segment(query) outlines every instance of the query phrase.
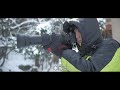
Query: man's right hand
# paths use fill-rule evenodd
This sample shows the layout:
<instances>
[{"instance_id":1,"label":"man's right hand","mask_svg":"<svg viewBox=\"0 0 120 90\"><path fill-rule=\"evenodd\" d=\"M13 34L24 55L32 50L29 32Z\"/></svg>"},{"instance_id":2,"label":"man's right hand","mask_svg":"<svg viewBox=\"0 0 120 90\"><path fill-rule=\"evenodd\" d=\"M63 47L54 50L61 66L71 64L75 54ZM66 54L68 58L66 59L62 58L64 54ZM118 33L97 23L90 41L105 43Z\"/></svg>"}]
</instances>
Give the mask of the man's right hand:
<instances>
[{"instance_id":1,"label":"man's right hand","mask_svg":"<svg viewBox=\"0 0 120 90\"><path fill-rule=\"evenodd\" d=\"M44 49L49 51L50 52L51 52L60 57L61 57L61 55L64 49L65 50L69 48L70 50L71 46L68 46L63 44L61 39L60 36L54 33L52 33L52 35L50 37L51 43L49 45L43 46Z\"/></svg>"}]
</instances>

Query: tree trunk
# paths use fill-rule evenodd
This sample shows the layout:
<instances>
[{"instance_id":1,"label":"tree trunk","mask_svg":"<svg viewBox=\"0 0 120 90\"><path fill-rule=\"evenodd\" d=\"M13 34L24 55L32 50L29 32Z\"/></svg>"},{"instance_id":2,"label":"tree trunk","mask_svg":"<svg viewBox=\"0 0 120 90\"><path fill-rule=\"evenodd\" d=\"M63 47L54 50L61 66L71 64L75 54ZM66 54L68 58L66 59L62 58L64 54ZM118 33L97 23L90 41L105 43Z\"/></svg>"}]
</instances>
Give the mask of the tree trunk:
<instances>
[{"instance_id":1,"label":"tree trunk","mask_svg":"<svg viewBox=\"0 0 120 90\"><path fill-rule=\"evenodd\" d=\"M40 67L39 58L35 58L35 66Z\"/></svg>"},{"instance_id":2,"label":"tree trunk","mask_svg":"<svg viewBox=\"0 0 120 90\"><path fill-rule=\"evenodd\" d=\"M112 23L112 32L113 38L119 42L120 44L120 18L113 18L111 19Z\"/></svg>"}]
</instances>

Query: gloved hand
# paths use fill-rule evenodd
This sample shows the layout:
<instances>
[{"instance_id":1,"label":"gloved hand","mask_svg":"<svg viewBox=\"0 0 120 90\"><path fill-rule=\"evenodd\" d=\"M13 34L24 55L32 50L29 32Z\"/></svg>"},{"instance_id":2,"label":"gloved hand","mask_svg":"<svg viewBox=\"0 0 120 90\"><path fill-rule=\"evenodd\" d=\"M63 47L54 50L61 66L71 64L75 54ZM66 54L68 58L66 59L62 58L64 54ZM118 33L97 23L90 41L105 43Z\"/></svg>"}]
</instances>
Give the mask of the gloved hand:
<instances>
[{"instance_id":1,"label":"gloved hand","mask_svg":"<svg viewBox=\"0 0 120 90\"><path fill-rule=\"evenodd\" d=\"M50 52L51 52L58 56L59 57L61 57L61 55L63 51L64 50L72 48L70 47L72 46L68 46L63 44L61 39L60 36L54 33L52 33L52 35L50 37L49 41L46 42L49 42L49 45L47 45L43 46L44 49L49 51ZM45 39L45 41L46 41L46 40ZM51 41L51 42L50 43L50 41Z\"/></svg>"}]
</instances>

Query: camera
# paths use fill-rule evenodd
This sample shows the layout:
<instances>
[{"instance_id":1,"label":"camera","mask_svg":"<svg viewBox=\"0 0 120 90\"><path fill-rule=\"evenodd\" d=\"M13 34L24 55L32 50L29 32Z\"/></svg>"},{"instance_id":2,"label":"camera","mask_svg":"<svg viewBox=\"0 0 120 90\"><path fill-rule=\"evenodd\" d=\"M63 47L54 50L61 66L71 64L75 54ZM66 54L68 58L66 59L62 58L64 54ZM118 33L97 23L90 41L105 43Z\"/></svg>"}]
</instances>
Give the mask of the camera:
<instances>
[{"instance_id":1,"label":"camera","mask_svg":"<svg viewBox=\"0 0 120 90\"><path fill-rule=\"evenodd\" d=\"M76 29L76 26L66 21L67 22L64 22L63 26L63 30L66 34L67 39L66 40L70 43L74 45L75 43L76 45L76 38L74 30Z\"/></svg>"}]
</instances>

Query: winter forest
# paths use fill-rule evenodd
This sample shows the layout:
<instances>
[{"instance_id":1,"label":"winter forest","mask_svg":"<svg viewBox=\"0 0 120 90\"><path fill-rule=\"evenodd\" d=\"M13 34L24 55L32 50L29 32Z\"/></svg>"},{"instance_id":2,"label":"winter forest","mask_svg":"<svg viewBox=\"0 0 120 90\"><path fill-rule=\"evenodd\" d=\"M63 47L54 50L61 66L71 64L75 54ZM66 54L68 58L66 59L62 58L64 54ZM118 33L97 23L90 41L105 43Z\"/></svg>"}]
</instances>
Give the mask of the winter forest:
<instances>
[{"instance_id":1,"label":"winter forest","mask_svg":"<svg viewBox=\"0 0 120 90\"><path fill-rule=\"evenodd\" d=\"M45 33L50 34L53 32L58 33L58 34L62 33L62 24L67 20L75 19L73 20L80 19L78 18L0 18L0 72L61 72L61 66L60 68L61 61L58 57L51 53L49 53L43 49L41 45L36 45L23 48L18 49L16 45L17 45L16 36L18 34L36 35L40 35ZM101 32L105 29L106 19L104 18L98 18L99 24L101 31Z\"/></svg>"}]
</instances>

